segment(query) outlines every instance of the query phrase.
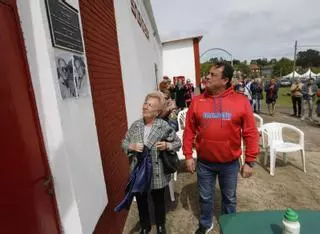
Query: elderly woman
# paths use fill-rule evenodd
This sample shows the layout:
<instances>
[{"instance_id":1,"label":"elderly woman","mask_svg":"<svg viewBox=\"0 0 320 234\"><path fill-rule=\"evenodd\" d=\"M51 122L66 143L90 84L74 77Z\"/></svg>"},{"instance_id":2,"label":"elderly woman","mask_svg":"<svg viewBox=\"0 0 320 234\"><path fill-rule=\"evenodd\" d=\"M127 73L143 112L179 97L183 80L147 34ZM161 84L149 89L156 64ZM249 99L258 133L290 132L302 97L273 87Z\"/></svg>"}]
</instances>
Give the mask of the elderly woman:
<instances>
[{"instance_id":1,"label":"elderly woman","mask_svg":"<svg viewBox=\"0 0 320 234\"><path fill-rule=\"evenodd\" d=\"M171 178L171 174L165 174L164 172L162 159L159 157L160 151L170 150L177 151L181 148L181 142L174 130L167 122L159 118L158 118L164 109L165 101L163 94L160 92L153 92L146 96L143 106L143 118L136 121L132 124L125 137L122 143L122 147L124 151L131 159L131 169L133 169L139 165L139 159L141 162L141 153L147 149L150 150L150 157L152 162L151 189L151 195L155 209L155 217L157 228L157 233L166 233L165 226L165 203L164 196L165 188L168 184ZM148 204L148 191L142 191L144 192L134 194L136 198L139 212L141 231L140 233L148 233L151 229L151 225L149 217Z\"/></svg>"}]
</instances>

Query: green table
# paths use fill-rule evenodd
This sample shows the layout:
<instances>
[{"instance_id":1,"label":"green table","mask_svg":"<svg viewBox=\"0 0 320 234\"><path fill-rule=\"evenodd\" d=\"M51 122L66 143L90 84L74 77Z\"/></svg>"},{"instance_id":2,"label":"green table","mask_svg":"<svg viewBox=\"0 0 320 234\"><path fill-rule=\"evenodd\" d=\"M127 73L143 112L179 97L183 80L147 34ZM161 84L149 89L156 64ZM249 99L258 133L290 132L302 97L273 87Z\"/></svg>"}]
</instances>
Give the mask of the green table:
<instances>
[{"instance_id":1,"label":"green table","mask_svg":"<svg viewBox=\"0 0 320 234\"><path fill-rule=\"evenodd\" d=\"M281 211L269 211L247 212L240 212L235 214L223 215L219 218L220 229L222 234L282 234L282 221L285 210ZM300 234L316 234L320 233L320 211L296 210L299 216L299 220L301 227Z\"/></svg>"}]
</instances>

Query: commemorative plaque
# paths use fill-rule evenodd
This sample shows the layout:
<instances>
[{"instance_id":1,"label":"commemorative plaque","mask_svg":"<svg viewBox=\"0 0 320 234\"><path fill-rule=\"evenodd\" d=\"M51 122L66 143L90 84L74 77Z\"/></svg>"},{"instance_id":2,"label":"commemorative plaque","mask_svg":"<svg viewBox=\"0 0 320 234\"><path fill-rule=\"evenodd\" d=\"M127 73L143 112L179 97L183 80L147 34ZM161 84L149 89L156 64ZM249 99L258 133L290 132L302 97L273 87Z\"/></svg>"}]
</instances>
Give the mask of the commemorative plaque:
<instances>
[{"instance_id":1,"label":"commemorative plaque","mask_svg":"<svg viewBox=\"0 0 320 234\"><path fill-rule=\"evenodd\" d=\"M47 11L51 32L52 43L54 47L60 48L62 49L74 51L80 53L84 52L81 29L80 26L80 22L79 15L78 11L74 9L64 2L59 0L46 0Z\"/></svg>"}]
</instances>

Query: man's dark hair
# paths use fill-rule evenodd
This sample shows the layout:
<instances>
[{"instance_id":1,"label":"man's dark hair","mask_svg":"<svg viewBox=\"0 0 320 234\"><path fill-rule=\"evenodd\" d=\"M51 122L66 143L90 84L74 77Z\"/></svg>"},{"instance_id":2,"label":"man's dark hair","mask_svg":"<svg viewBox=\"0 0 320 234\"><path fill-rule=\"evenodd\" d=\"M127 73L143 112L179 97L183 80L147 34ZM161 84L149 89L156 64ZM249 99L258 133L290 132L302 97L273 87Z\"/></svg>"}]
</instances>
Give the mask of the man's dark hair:
<instances>
[{"instance_id":1,"label":"man's dark hair","mask_svg":"<svg viewBox=\"0 0 320 234\"><path fill-rule=\"evenodd\" d=\"M224 68L223 71L223 78L229 79L228 80L228 81L226 85L228 89L231 85L231 81L234 73L234 70L230 63L225 61L220 61L222 62L217 62L215 65L216 69L217 68L223 67Z\"/></svg>"}]
</instances>

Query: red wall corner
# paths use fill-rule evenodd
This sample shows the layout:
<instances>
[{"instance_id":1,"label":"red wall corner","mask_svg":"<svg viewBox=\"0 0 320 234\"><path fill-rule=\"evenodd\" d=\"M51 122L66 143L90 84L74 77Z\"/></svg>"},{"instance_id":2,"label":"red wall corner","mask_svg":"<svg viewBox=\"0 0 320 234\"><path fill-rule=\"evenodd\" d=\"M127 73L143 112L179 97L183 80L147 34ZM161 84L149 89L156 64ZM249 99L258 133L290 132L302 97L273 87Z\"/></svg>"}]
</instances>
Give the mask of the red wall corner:
<instances>
[{"instance_id":1,"label":"red wall corner","mask_svg":"<svg viewBox=\"0 0 320 234\"><path fill-rule=\"evenodd\" d=\"M200 79L201 75L200 68L200 61L199 44L199 38L194 38L193 41L194 54L195 62L195 72L196 82L196 86L199 86L200 84Z\"/></svg>"},{"instance_id":2,"label":"red wall corner","mask_svg":"<svg viewBox=\"0 0 320 234\"><path fill-rule=\"evenodd\" d=\"M113 210L118 203L122 200L128 179L129 171L129 166L128 157L123 154L121 147L121 142L127 130L127 121L122 77L115 16L114 5L113 0L93 0L95 1L79 0L80 5L81 17L83 28L83 34L85 45L92 95L93 104L102 163L107 190L108 200L108 204L98 222L95 229L94 234L115 234L122 233L128 212L124 211L116 214Z\"/></svg>"}]
</instances>

